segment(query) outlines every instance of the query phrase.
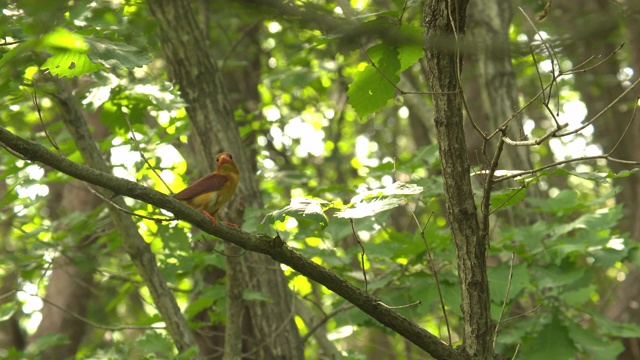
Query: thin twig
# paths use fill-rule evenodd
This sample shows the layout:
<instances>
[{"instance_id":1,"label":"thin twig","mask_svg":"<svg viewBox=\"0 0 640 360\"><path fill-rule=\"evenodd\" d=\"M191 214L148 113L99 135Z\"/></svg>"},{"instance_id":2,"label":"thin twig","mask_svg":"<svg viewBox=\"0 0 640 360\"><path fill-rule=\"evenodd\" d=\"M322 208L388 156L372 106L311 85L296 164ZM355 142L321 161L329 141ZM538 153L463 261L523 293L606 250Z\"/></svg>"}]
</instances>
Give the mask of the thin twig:
<instances>
[{"instance_id":1,"label":"thin twig","mask_svg":"<svg viewBox=\"0 0 640 360\"><path fill-rule=\"evenodd\" d=\"M486 178L484 183L481 207L481 211L483 215L483 233L486 231L488 234L488 219L486 219L490 212L490 197L493 186L493 177L498 167L500 158L504 147L504 142L501 138L497 145L495 153L487 171L486 169ZM507 130L502 130L505 132Z\"/></svg>"},{"instance_id":2,"label":"thin twig","mask_svg":"<svg viewBox=\"0 0 640 360\"><path fill-rule=\"evenodd\" d=\"M515 360L520 347L520 344L517 344L516 349L513 355L512 360Z\"/></svg>"},{"instance_id":3,"label":"thin twig","mask_svg":"<svg viewBox=\"0 0 640 360\"><path fill-rule=\"evenodd\" d=\"M519 171L519 172L494 179L494 182L497 183L507 180L519 177L526 175L534 174L541 171L546 169L560 166L566 164L576 162L588 161L602 159L619 163L631 165L640 165L640 161L633 161L623 160L612 157L608 155L597 155L593 156L588 156L577 158L564 160L552 163L535 169Z\"/></svg>"},{"instance_id":4,"label":"thin twig","mask_svg":"<svg viewBox=\"0 0 640 360\"><path fill-rule=\"evenodd\" d=\"M250 32L254 30L257 26L261 25L264 19L260 19L245 29L240 35L232 45L223 58L219 66L220 70L224 70L226 64L228 60L239 45L243 42Z\"/></svg>"},{"instance_id":5,"label":"thin twig","mask_svg":"<svg viewBox=\"0 0 640 360\"><path fill-rule=\"evenodd\" d=\"M500 158L503 150L505 142L501 138L498 143L492 160L487 171L487 175L484 183L481 207L482 218L481 225L481 233L484 238L486 246L490 249L489 229L490 225L489 219L491 214L490 209L490 199L494 184L494 175L498 167ZM506 129L504 129L502 133L506 134Z\"/></svg>"},{"instance_id":6,"label":"thin twig","mask_svg":"<svg viewBox=\"0 0 640 360\"><path fill-rule=\"evenodd\" d=\"M203 244L209 247L209 249L223 256L228 257L242 257L247 251L246 249L242 248L240 249L244 250L238 254L228 254L215 248L210 242L215 242L211 239L207 239L203 234L201 240L199 240L199 243Z\"/></svg>"},{"instance_id":7,"label":"thin twig","mask_svg":"<svg viewBox=\"0 0 640 360\"><path fill-rule=\"evenodd\" d=\"M96 323L61 306L43 297L27 292L23 290L18 290L27 295L41 299L45 303L46 303L71 316L95 328L106 330L114 331L127 330L146 330L165 329L165 326L146 326L124 325L114 326L104 325Z\"/></svg>"},{"instance_id":8,"label":"thin twig","mask_svg":"<svg viewBox=\"0 0 640 360\"><path fill-rule=\"evenodd\" d=\"M352 304L346 304L337 309L336 309L329 313L325 312L322 306L304 296L303 298L313 304L325 316L317 323L310 327L308 332L302 337L302 343L306 342L313 334L316 331L329 320L333 317L342 312L350 309L355 306ZM373 289L370 294L374 295L378 292L394 282L399 278L404 276L409 267L409 263L399 266L401 271L397 271L399 267L391 267L388 272L382 274L379 278L383 278L390 274L395 272L396 274L381 287ZM380 303L384 306L386 304Z\"/></svg>"},{"instance_id":9,"label":"thin twig","mask_svg":"<svg viewBox=\"0 0 640 360\"><path fill-rule=\"evenodd\" d=\"M505 134L500 139L509 145L514 146L537 146L541 144L550 138L555 136L558 132L568 127L568 123L565 123L554 129L543 136L539 138L533 140L519 141L515 141L510 139Z\"/></svg>"},{"instance_id":10,"label":"thin twig","mask_svg":"<svg viewBox=\"0 0 640 360\"><path fill-rule=\"evenodd\" d=\"M53 147L60 153L62 153L61 150L57 144L47 131L47 127L44 123L40 106L38 100L36 89L37 89L36 83L34 81L33 86L32 101L36 109L39 119L44 131L47 138Z\"/></svg>"},{"instance_id":11,"label":"thin twig","mask_svg":"<svg viewBox=\"0 0 640 360\"><path fill-rule=\"evenodd\" d=\"M309 328L308 332L304 336L300 337L303 344L321 327L328 321L335 316L340 313L353 308L355 306L349 303L338 308L327 314L315 324Z\"/></svg>"},{"instance_id":12,"label":"thin twig","mask_svg":"<svg viewBox=\"0 0 640 360\"><path fill-rule=\"evenodd\" d=\"M548 0L547 3L541 12L536 16L536 20L539 21L541 21L545 19L549 13L551 9L552 5L552 0Z\"/></svg>"},{"instance_id":13,"label":"thin twig","mask_svg":"<svg viewBox=\"0 0 640 360\"><path fill-rule=\"evenodd\" d=\"M631 118L628 123L625 129L613 147L608 153L608 154L612 154L617 148L620 144L622 140L625 136L629 130L635 118L637 112L638 104L639 100L640 102L640 97L638 97L635 102L633 112Z\"/></svg>"},{"instance_id":14,"label":"thin twig","mask_svg":"<svg viewBox=\"0 0 640 360\"><path fill-rule=\"evenodd\" d=\"M178 220L174 217L161 218L142 215L125 209L104 196L87 184L87 189L107 203L115 208L120 211L129 215L138 217L157 222L166 222Z\"/></svg>"},{"instance_id":15,"label":"thin twig","mask_svg":"<svg viewBox=\"0 0 640 360\"><path fill-rule=\"evenodd\" d=\"M490 139L495 135L500 132L500 129L505 126L530 106L541 96L543 97L543 104L548 101L546 98L546 92L548 89L550 94L554 83L553 80L547 85L543 87L541 75L540 76L535 54L532 49L531 54L534 64L540 82L541 90L524 105L519 109L492 133L485 138ZM557 78L567 75L592 69L600 65L604 62L609 59L621 49L624 44L622 45L600 62L586 69L576 70L594 57L591 57L584 62L578 65L572 69L561 73L557 75ZM543 141L547 139L548 134L539 140L539 143L532 142L532 143L521 142L515 143L513 140L505 139L508 144L516 146L528 146L539 145ZM610 108L609 106L595 117L582 128L577 129L577 133L590 124ZM629 91L629 90L637 85L637 81L617 99L613 101L615 103ZM557 128L551 131L552 135L550 136L555 136L559 131ZM573 132L566 132L568 133L558 134L557 137L572 134ZM563 129L569 125L561 125L560 128Z\"/></svg>"},{"instance_id":16,"label":"thin twig","mask_svg":"<svg viewBox=\"0 0 640 360\"><path fill-rule=\"evenodd\" d=\"M410 212L416 224L420 230L420 234L424 244L428 258L428 262L431 268L438 293L441 307L447 330L448 338L449 342L447 343L451 346L452 342L451 332L442 291L437 269L435 267L435 263L433 258L425 235L425 231L434 213L431 212L424 227L421 226L418 219L413 210L409 208L408 204L405 199L406 205Z\"/></svg>"},{"instance_id":17,"label":"thin twig","mask_svg":"<svg viewBox=\"0 0 640 360\"><path fill-rule=\"evenodd\" d=\"M530 51L532 59L539 83L543 97L542 103L543 102L544 104L547 100L546 99L546 94L545 92L547 88L550 88L551 84L551 83L545 87L543 83L542 76L540 72L540 70L537 59L536 60L535 52L532 46L530 44ZM549 91L550 91L551 94L551 88Z\"/></svg>"},{"instance_id":18,"label":"thin twig","mask_svg":"<svg viewBox=\"0 0 640 360\"><path fill-rule=\"evenodd\" d=\"M526 184L523 184L517 191L512 194L500 204L492 210L491 211L489 214L490 216L498 211L507 203L521 191L526 188Z\"/></svg>"},{"instance_id":19,"label":"thin twig","mask_svg":"<svg viewBox=\"0 0 640 360\"><path fill-rule=\"evenodd\" d=\"M557 98L557 110L559 115L560 101L560 89L557 83L557 79L562 75L562 70L556 53L552 45L545 40L540 34L540 32L536 26L530 18L522 8L523 7L518 7L533 29L543 45L546 49L549 54L550 58L551 66L551 71L552 77L549 90L549 95L543 103L543 104L550 112L555 122L557 127L559 127L558 121L549 107L549 103L553 92L553 84L556 88ZM556 63L559 69L556 72Z\"/></svg>"},{"instance_id":20,"label":"thin twig","mask_svg":"<svg viewBox=\"0 0 640 360\"><path fill-rule=\"evenodd\" d=\"M375 302L389 309L399 309L406 308L422 304L422 301L419 300L409 304L397 306L390 306L385 304L380 301Z\"/></svg>"},{"instance_id":21,"label":"thin twig","mask_svg":"<svg viewBox=\"0 0 640 360\"><path fill-rule=\"evenodd\" d=\"M398 25L402 25L402 21L406 11L408 3L409 0L405 0L403 4L403 6L401 10L400 15L398 19Z\"/></svg>"},{"instance_id":22,"label":"thin twig","mask_svg":"<svg viewBox=\"0 0 640 360\"><path fill-rule=\"evenodd\" d=\"M12 155L19 159L24 161L28 161L29 159L17 152L11 148L5 145L4 143L0 142L0 146Z\"/></svg>"},{"instance_id":23,"label":"thin twig","mask_svg":"<svg viewBox=\"0 0 640 360\"><path fill-rule=\"evenodd\" d=\"M18 44L24 42L24 40L20 40L9 42L6 41L6 38L0 45L1 46L9 46Z\"/></svg>"},{"instance_id":24,"label":"thin twig","mask_svg":"<svg viewBox=\"0 0 640 360\"><path fill-rule=\"evenodd\" d=\"M134 142L141 157L145 163L149 168L158 178L166 188L172 196L174 194L169 186L159 174L156 169L152 166L142 150L142 149L138 141L128 115L129 114L123 113L125 119L129 127L131 136Z\"/></svg>"},{"instance_id":25,"label":"thin twig","mask_svg":"<svg viewBox=\"0 0 640 360\"><path fill-rule=\"evenodd\" d=\"M488 139L492 138L496 134L500 133L500 129L508 125L514 118L518 116L523 112L537 100L541 95L544 96L546 89L548 89L550 85L548 85L539 92L524 105L519 109L511 115L511 117L504 122L492 133L487 137Z\"/></svg>"},{"instance_id":26,"label":"thin twig","mask_svg":"<svg viewBox=\"0 0 640 360\"><path fill-rule=\"evenodd\" d=\"M542 305L539 305L534 308L524 313L514 316L510 318L504 319L506 320L502 320L498 323L503 323L511 321L524 316L527 316L538 310Z\"/></svg>"},{"instance_id":27,"label":"thin twig","mask_svg":"<svg viewBox=\"0 0 640 360\"><path fill-rule=\"evenodd\" d=\"M273 342L275 338L281 334L284 330L288 324L291 319L295 317L295 297L292 295L291 311L281 324L271 333L269 338L265 339L261 344L255 345L251 351L242 354L242 358L251 358L251 355L257 352L257 351Z\"/></svg>"},{"instance_id":28,"label":"thin twig","mask_svg":"<svg viewBox=\"0 0 640 360\"><path fill-rule=\"evenodd\" d=\"M566 71L562 72L562 75L570 75L581 72L586 72L594 69L607 61L616 54L624 47L625 43L624 42L610 54L602 60L595 64L589 67L583 69L579 68L581 67L593 59L594 59L594 56L589 57L587 60L571 69Z\"/></svg>"},{"instance_id":29,"label":"thin twig","mask_svg":"<svg viewBox=\"0 0 640 360\"><path fill-rule=\"evenodd\" d=\"M365 249L355 229L355 223L353 218L349 219L351 226L352 230L355 238L362 251L361 252L361 262L363 277L364 277L365 287L364 291L368 293L368 284L365 266Z\"/></svg>"},{"instance_id":30,"label":"thin twig","mask_svg":"<svg viewBox=\"0 0 640 360\"><path fill-rule=\"evenodd\" d=\"M531 19L522 7L518 6L518 8L526 19L539 38L542 44L546 49L552 59L551 60L552 70L552 74L556 74L555 67L555 63L559 64L558 58L556 53L551 44L546 41L540 34L539 30Z\"/></svg>"},{"instance_id":31,"label":"thin twig","mask_svg":"<svg viewBox=\"0 0 640 360\"><path fill-rule=\"evenodd\" d=\"M500 322L504 313L508 299L512 282L513 276L513 269L515 256L515 252L511 253L510 269L508 279L507 287L503 303L500 314L497 321L494 332L493 346L494 352L495 350Z\"/></svg>"},{"instance_id":32,"label":"thin twig","mask_svg":"<svg viewBox=\"0 0 640 360\"><path fill-rule=\"evenodd\" d=\"M613 157L612 154L619 145L629 130L636 116L638 105L640 98L636 98L633 113L624 131L612 149L608 152L606 154L594 156L587 156L573 159L569 159L556 162L535 169L522 171L493 180L496 183L509 179L520 177L525 175L534 174L546 169L574 162L604 159L608 161L631 165L639 165L640 161L628 160L624 160ZM513 142L516 143L524 143L522 142ZM564 135L558 135L559 137Z\"/></svg>"},{"instance_id":33,"label":"thin twig","mask_svg":"<svg viewBox=\"0 0 640 360\"><path fill-rule=\"evenodd\" d=\"M473 127L477 132L483 139L483 148L484 150L486 148L486 144L487 140L491 137L484 131L483 131L474 119L466 101L466 96L464 95L464 91L460 91L459 93L462 101L463 106L471 123ZM485 153L484 151L483 149L483 153Z\"/></svg>"},{"instance_id":34,"label":"thin twig","mask_svg":"<svg viewBox=\"0 0 640 360\"><path fill-rule=\"evenodd\" d=\"M105 280L115 280L140 286L144 286L144 282L139 280L135 280L131 278L122 275L111 273L110 274L107 270L97 269L93 272L100 275L104 276ZM177 287L173 286L169 286L169 289L173 292L177 292L182 293L189 294L193 293L194 289L192 288L188 289L184 289Z\"/></svg>"},{"instance_id":35,"label":"thin twig","mask_svg":"<svg viewBox=\"0 0 640 360\"><path fill-rule=\"evenodd\" d=\"M438 271L435 267L435 263L432 256L425 234L425 230L429 223L434 213L431 212L424 227L422 227L415 213L411 207L406 199L404 199L404 204L409 211L413 218L417 226L421 230L420 233L421 237L425 246L429 264L431 268L438 293L440 301L441 308L445 322L448 334L449 344L452 344L452 340L450 328L444 300L438 275ZM393 166L393 172L395 180L398 181L397 177L396 162L394 157Z\"/></svg>"},{"instance_id":36,"label":"thin twig","mask_svg":"<svg viewBox=\"0 0 640 360\"><path fill-rule=\"evenodd\" d=\"M388 83L394 87L399 94L404 95L413 95L417 94L421 95L438 94L454 94L457 92L448 91L450 92L434 92L412 91L406 91L399 88L394 81L393 81L382 71L378 67L365 50L363 45L361 43L361 49L367 59L372 67L383 76Z\"/></svg>"}]
</instances>

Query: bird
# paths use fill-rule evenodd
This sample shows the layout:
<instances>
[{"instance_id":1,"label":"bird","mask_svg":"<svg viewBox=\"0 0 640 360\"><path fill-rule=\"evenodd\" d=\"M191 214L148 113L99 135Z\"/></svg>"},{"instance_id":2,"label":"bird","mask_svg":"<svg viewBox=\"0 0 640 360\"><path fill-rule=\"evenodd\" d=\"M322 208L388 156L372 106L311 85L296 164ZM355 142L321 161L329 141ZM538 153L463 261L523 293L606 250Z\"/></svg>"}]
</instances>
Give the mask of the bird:
<instances>
[{"instance_id":1,"label":"bird","mask_svg":"<svg viewBox=\"0 0 640 360\"><path fill-rule=\"evenodd\" d=\"M231 154L227 152L222 152L216 156L217 165L215 170L210 174L203 177L176 194L173 197L200 211L212 220L215 227L217 224L216 215L220 208L227 203L231 199L235 192L239 181L240 174ZM238 226L231 223L223 222L228 225L236 227Z\"/></svg>"}]
</instances>

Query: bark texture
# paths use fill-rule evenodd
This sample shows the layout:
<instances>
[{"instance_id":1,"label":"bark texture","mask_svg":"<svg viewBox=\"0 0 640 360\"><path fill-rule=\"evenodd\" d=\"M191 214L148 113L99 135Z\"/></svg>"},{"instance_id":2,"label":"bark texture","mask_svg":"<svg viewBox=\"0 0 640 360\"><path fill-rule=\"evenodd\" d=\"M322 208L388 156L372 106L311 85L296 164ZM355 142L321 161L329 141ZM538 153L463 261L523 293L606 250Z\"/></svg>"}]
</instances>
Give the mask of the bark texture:
<instances>
[{"instance_id":1,"label":"bark texture","mask_svg":"<svg viewBox=\"0 0 640 360\"><path fill-rule=\"evenodd\" d=\"M197 346L193 335L180 311L174 296L159 272L155 257L150 248L138 232L137 227L129 215L122 212L114 206L109 204L108 206L111 219L123 240L124 248L147 286L159 313L166 324L168 332L175 344L177 349L182 352ZM74 139L78 149L87 165L96 170L96 176L107 178L110 174L110 170L94 140L82 113L78 102L73 95L70 85L63 81L58 81L59 91L56 98L64 114L63 119L66 127ZM123 199L115 197L112 201L118 206L124 209L128 208ZM112 198L113 193L100 190L105 198ZM194 355L194 359L201 359L201 355ZM56 155L52 153L48 156Z\"/></svg>"},{"instance_id":2,"label":"bark texture","mask_svg":"<svg viewBox=\"0 0 640 360\"><path fill-rule=\"evenodd\" d=\"M33 342L45 335L56 334L64 334L68 340L66 344L47 348L39 355L47 359L66 359L74 357L84 336L86 328L85 322L72 315L85 316L91 294L92 272L77 266L72 259L64 255L60 255L53 262L52 269L42 311L42 320L36 332L28 341Z\"/></svg>"},{"instance_id":3,"label":"bark texture","mask_svg":"<svg viewBox=\"0 0 640 360\"><path fill-rule=\"evenodd\" d=\"M46 289L45 301L42 311L42 319L37 330L28 341L32 342L47 334L65 334L69 340L68 344L48 348L41 354L44 358L55 359L63 359L74 357L85 332L86 326L85 322L71 315L70 313L85 317L93 283L93 257L87 248L73 248L68 251L57 256L51 267L51 272ZM81 182L75 181L70 183L50 184L49 205L52 219L56 220L65 215L74 212L88 213L99 205L101 201L87 190ZM87 238L65 239L70 244L84 242Z\"/></svg>"},{"instance_id":4,"label":"bark texture","mask_svg":"<svg viewBox=\"0 0 640 360\"><path fill-rule=\"evenodd\" d=\"M16 350L23 351L26 344L25 336L20 328L18 312L15 312L11 317L0 323L0 348L5 349L15 348ZM18 270L6 267L4 272L0 278L0 306L8 303L17 301L16 294L18 286ZM12 210L5 207L0 209L2 221L0 221L0 254L4 256L13 252L13 250L8 240L11 233L12 224L16 216ZM0 198L4 198L7 192L7 185L4 179L0 181Z\"/></svg>"},{"instance_id":5,"label":"bark texture","mask_svg":"<svg viewBox=\"0 0 640 360\"><path fill-rule=\"evenodd\" d=\"M462 66L462 55L458 51L437 46L447 39L460 45L465 31L466 9L468 1L448 1L428 0L424 3L423 18L427 81L432 91L439 94L433 94L434 116L440 155L447 209L447 216L457 253L459 274L462 296L461 308L463 316L463 344L460 352L465 359L489 359L493 357L491 342L489 296L488 280L486 270L486 239L481 234L476 208L471 187L470 174L465 137L461 96L458 76Z\"/></svg>"},{"instance_id":6,"label":"bark texture","mask_svg":"<svg viewBox=\"0 0 640 360\"><path fill-rule=\"evenodd\" d=\"M62 334L67 336L69 343L62 345L48 348L40 355L44 358L53 359L65 359L74 357L87 330L86 322L71 314L86 317L87 308L91 298L96 260L91 247L87 246L97 231L95 221L88 220L86 225L93 225L94 229L84 229L85 233L79 234L59 229L69 234L69 238L62 240L67 244L74 244L58 255L53 262L46 290L45 300L42 311L42 319L37 330L28 341L32 342L45 335L52 334ZM48 185L50 190L47 206L50 211L50 217L60 226L65 226L56 222L66 216L73 213L81 213L87 215L101 205L102 200L90 192L88 188L81 181L72 181L67 183L53 183ZM97 114L87 114L86 120L94 130L92 139L104 139L108 134L107 128L100 123Z\"/></svg>"},{"instance_id":7,"label":"bark texture","mask_svg":"<svg viewBox=\"0 0 640 360\"><path fill-rule=\"evenodd\" d=\"M162 0L148 1L150 12L159 21L159 32L169 74L172 80L180 86L181 95L188 105L187 111L193 124L197 157L208 161L209 169L213 169L216 152L220 148L231 151L242 175L236 196L243 205L260 207L261 197L254 174L255 170L240 137L220 71L206 46L207 41L198 25L189 2L185 0L172 1ZM240 262L233 262L227 271L241 272L243 289L266 294L272 301L255 301L248 303L252 334L243 334L252 340L252 354L258 358L281 359L302 359L303 348L294 318L293 299L282 271L278 263L260 254L246 253ZM227 321L242 321L238 318L228 318ZM242 220L240 215L234 221ZM240 279L234 275L231 279ZM239 349L235 346L228 349Z\"/></svg>"},{"instance_id":8,"label":"bark texture","mask_svg":"<svg viewBox=\"0 0 640 360\"><path fill-rule=\"evenodd\" d=\"M473 68L469 81L473 84L472 89L477 91L465 91L467 102L475 122L485 131L490 133L502 126L518 108L518 92L515 73L511 60L509 29L514 12L514 5L512 0L478 0L469 3L469 20L468 43L473 43L474 49L469 57ZM514 169L522 169L529 168L530 161L527 147L513 147L500 158L501 168ZM467 136L475 146L470 146L472 163L476 160L474 155L488 163L491 159L484 159L485 154L481 154L482 138L470 125L466 128L470 130ZM519 140L523 134L521 118L519 115L510 122L507 134L513 140ZM495 147L490 145L487 156L491 156ZM495 136L493 143L497 140Z\"/></svg>"}]
</instances>

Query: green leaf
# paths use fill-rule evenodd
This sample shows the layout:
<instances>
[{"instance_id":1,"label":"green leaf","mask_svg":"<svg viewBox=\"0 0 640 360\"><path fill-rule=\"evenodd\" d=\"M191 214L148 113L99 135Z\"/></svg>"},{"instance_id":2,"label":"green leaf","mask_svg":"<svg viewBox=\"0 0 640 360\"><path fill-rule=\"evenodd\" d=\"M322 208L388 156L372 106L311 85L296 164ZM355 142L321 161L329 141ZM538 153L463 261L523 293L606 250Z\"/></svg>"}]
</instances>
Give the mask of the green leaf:
<instances>
[{"instance_id":1,"label":"green leaf","mask_svg":"<svg viewBox=\"0 0 640 360\"><path fill-rule=\"evenodd\" d=\"M17 309L17 305L13 302L9 302L1 305L0 306L0 322L2 322L8 320L14 314Z\"/></svg>"},{"instance_id":2,"label":"green leaf","mask_svg":"<svg viewBox=\"0 0 640 360\"><path fill-rule=\"evenodd\" d=\"M0 69L4 68L5 66L10 65L9 68L14 65L18 65L18 59L24 54L26 54L34 48L38 44L39 40L33 39L32 40L28 40L19 44L8 52L4 54L0 60ZM12 62L15 58L17 62Z\"/></svg>"},{"instance_id":3,"label":"green leaf","mask_svg":"<svg viewBox=\"0 0 640 360\"><path fill-rule=\"evenodd\" d=\"M568 329L560 322L557 316L553 316L550 323L546 324L535 336L535 338L523 352L522 357L531 360L547 360L551 359L558 360L566 360L575 359L577 350L573 342L568 333Z\"/></svg>"},{"instance_id":4,"label":"green leaf","mask_svg":"<svg viewBox=\"0 0 640 360\"><path fill-rule=\"evenodd\" d=\"M142 66L152 61L152 59L148 54L141 50L132 46L125 44L112 42L107 40L90 37L84 37L89 46L89 50L88 54L90 59L95 62L102 64L109 68L122 69L124 68L131 69Z\"/></svg>"},{"instance_id":5,"label":"green leaf","mask_svg":"<svg viewBox=\"0 0 640 360\"><path fill-rule=\"evenodd\" d=\"M198 355L199 350L197 346L194 346L178 354L175 358L175 360L183 360L192 359L197 353Z\"/></svg>"},{"instance_id":6,"label":"green leaf","mask_svg":"<svg viewBox=\"0 0 640 360\"><path fill-rule=\"evenodd\" d=\"M75 77L94 72L103 68L100 64L93 63L86 54L75 51L67 50L62 50L60 51L56 51L53 56L50 57L41 65L40 70L48 69L52 75L63 77Z\"/></svg>"},{"instance_id":7,"label":"green leaf","mask_svg":"<svg viewBox=\"0 0 640 360\"><path fill-rule=\"evenodd\" d=\"M372 190L364 192L354 197L344 210L337 213L336 216L342 218L349 218L354 219L359 218L370 217L376 214L396 207L400 205L405 201L401 198L394 197L397 195L412 195L421 193L423 188L414 184L409 184L400 182L396 182L385 188Z\"/></svg>"},{"instance_id":8,"label":"green leaf","mask_svg":"<svg viewBox=\"0 0 640 360\"><path fill-rule=\"evenodd\" d=\"M504 301L506 292L508 287L509 287L509 294L507 300L509 302L515 298L530 285L530 279L526 263L522 263L514 266L513 269L512 279L509 280L510 267L509 262L505 262L495 267L490 267L487 272L488 273L491 297L493 302L501 305ZM509 281L512 283L509 285Z\"/></svg>"},{"instance_id":9,"label":"green leaf","mask_svg":"<svg viewBox=\"0 0 640 360\"><path fill-rule=\"evenodd\" d=\"M271 298L266 294L262 292L251 291L249 290L244 290L242 296L243 299L249 301L262 301L270 303L273 302Z\"/></svg>"},{"instance_id":10,"label":"green leaf","mask_svg":"<svg viewBox=\"0 0 640 360\"><path fill-rule=\"evenodd\" d=\"M324 229L328 223L328 219L324 213L322 206L329 203L321 199L303 198L292 198L290 204L284 208L269 213L262 221L261 226L266 227L278 221L283 221L287 215L298 220L308 221L312 223L318 224Z\"/></svg>"},{"instance_id":11,"label":"green leaf","mask_svg":"<svg viewBox=\"0 0 640 360\"><path fill-rule=\"evenodd\" d=\"M190 304L185 311L185 315L186 315L188 319L192 319L196 315L202 311L212 307L215 301L219 300L224 298L226 291L225 287L222 285L212 285L214 286L209 286L203 289L197 299Z\"/></svg>"},{"instance_id":12,"label":"green leaf","mask_svg":"<svg viewBox=\"0 0 640 360\"><path fill-rule=\"evenodd\" d=\"M47 334L39 338L34 342L29 345L25 353L34 355L39 354L45 350L52 347L68 344L69 342L67 335L59 333L54 333L50 334Z\"/></svg>"},{"instance_id":13,"label":"green leaf","mask_svg":"<svg viewBox=\"0 0 640 360\"><path fill-rule=\"evenodd\" d=\"M407 69L424 56L424 50L419 40L415 42L410 42L403 44L398 48L400 63L401 61L400 72L401 72ZM401 24L400 30L404 38L410 38L421 39L423 30L422 27L405 24Z\"/></svg>"},{"instance_id":14,"label":"green leaf","mask_svg":"<svg viewBox=\"0 0 640 360\"><path fill-rule=\"evenodd\" d=\"M185 314L189 320L194 317L202 311L209 308L213 305L215 299L208 297L201 296L199 297L189 305L185 311Z\"/></svg>"},{"instance_id":15,"label":"green leaf","mask_svg":"<svg viewBox=\"0 0 640 360\"><path fill-rule=\"evenodd\" d=\"M619 354L624 351L624 347L620 341L615 341L597 336L596 331L584 329L577 323L570 321L564 321L569 331L569 335L576 345L583 353L590 354L592 359L605 360L615 360Z\"/></svg>"},{"instance_id":16,"label":"green leaf","mask_svg":"<svg viewBox=\"0 0 640 360\"><path fill-rule=\"evenodd\" d=\"M543 288L546 287L557 287L571 284L579 280L585 274L586 270L585 268L577 268L569 266L560 267L549 264L547 267L536 267L536 276L539 287Z\"/></svg>"},{"instance_id":17,"label":"green leaf","mask_svg":"<svg viewBox=\"0 0 640 360\"><path fill-rule=\"evenodd\" d=\"M398 74L400 69L399 53L397 48L389 46L385 44L379 44L368 50L367 53L381 51L382 55L377 63L377 69L369 64L361 71L356 74L354 80L350 85L347 94L349 97L349 102L359 116L362 118L383 108L389 100L393 98L395 87L390 83L397 84L400 79ZM372 55L371 57L374 62L376 62Z\"/></svg>"},{"instance_id":18,"label":"green leaf","mask_svg":"<svg viewBox=\"0 0 640 360\"><path fill-rule=\"evenodd\" d=\"M594 284L588 286L580 288L574 291L564 291L560 293L560 297L567 305L574 306L579 306L584 304L590 300L592 294L597 290Z\"/></svg>"},{"instance_id":19,"label":"green leaf","mask_svg":"<svg viewBox=\"0 0 640 360\"><path fill-rule=\"evenodd\" d=\"M574 209L579 205L577 197L577 192L570 190L563 190L552 198L535 198L531 197L527 198L527 202L537 208L536 210L543 212L551 213L555 213L564 211L568 211Z\"/></svg>"},{"instance_id":20,"label":"green leaf","mask_svg":"<svg viewBox=\"0 0 640 360\"><path fill-rule=\"evenodd\" d=\"M494 192L491 195L491 207L492 211L500 211L517 204L521 202L524 198L526 194L526 189L522 187L519 188L507 189Z\"/></svg>"},{"instance_id":21,"label":"green leaf","mask_svg":"<svg viewBox=\"0 0 640 360\"><path fill-rule=\"evenodd\" d=\"M369 217L373 216L378 213L395 208L403 203L403 199L389 197L382 199L375 199L370 201L362 202L353 205L353 207L347 208L336 214L337 217L355 219Z\"/></svg>"},{"instance_id":22,"label":"green leaf","mask_svg":"<svg viewBox=\"0 0 640 360\"><path fill-rule=\"evenodd\" d=\"M603 315L599 313L590 312L595 321L598 331L602 334L613 337L632 338L640 337L640 326L636 324L626 323L622 323L616 322L607 318Z\"/></svg>"},{"instance_id":23,"label":"green leaf","mask_svg":"<svg viewBox=\"0 0 640 360\"><path fill-rule=\"evenodd\" d=\"M104 103L109 101L112 94L113 89L118 85L119 81L115 75L104 72L99 72L94 75L95 84L93 84L91 89L87 92L83 104L88 110L95 111Z\"/></svg>"},{"instance_id":24,"label":"green leaf","mask_svg":"<svg viewBox=\"0 0 640 360\"><path fill-rule=\"evenodd\" d=\"M401 182L394 182L394 183L385 188L379 189L375 189L368 191L362 193L352 198L351 202L352 204L361 202L365 200L370 199L376 198L384 196L405 195L414 195L419 194L423 191L423 187L413 184Z\"/></svg>"},{"instance_id":25,"label":"green leaf","mask_svg":"<svg viewBox=\"0 0 640 360\"><path fill-rule=\"evenodd\" d=\"M171 354L173 350L173 345L171 341L166 337L156 332L149 331L144 334L144 336L135 342L138 348L142 350L144 355L159 354Z\"/></svg>"},{"instance_id":26,"label":"green leaf","mask_svg":"<svg viewBox=\"0 0 640 360\"><path fill-rule=\"evenodd\" d=\"M622 210L618 205L617 207L607 208L597 210L595 213L588 213L581 216L573 222L555 227L553 230L554 235L560 235L569 233L571 231L582 229L590 231L596 231L604 229L609 229L614 227L622 217Z\"/></svg>"},{"instance_id":27,"label":"green leaf","mask_svg":"<svg viewBox=\"0 0 640 360\"><path fill-rule=\"evenodd\" d=\"M83 37L68 30L67 29L58 27L54 31L43 36L42 41L42 45L48 47L63 49L75 52L85 53L90 49Z\"/></svg>"}]
</instances>

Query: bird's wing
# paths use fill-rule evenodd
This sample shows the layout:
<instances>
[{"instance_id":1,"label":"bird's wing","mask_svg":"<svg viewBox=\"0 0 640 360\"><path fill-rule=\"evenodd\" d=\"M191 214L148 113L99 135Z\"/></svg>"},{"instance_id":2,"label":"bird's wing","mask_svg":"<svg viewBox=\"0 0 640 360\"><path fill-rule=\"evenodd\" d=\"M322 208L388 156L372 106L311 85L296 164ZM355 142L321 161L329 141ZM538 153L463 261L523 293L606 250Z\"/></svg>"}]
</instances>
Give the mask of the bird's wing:
<instances>
[{"instance_id":1,"label":"bird's wing","mask_svg":"<svg viewBox=\"0 0 640 360\"><path fill-rule=\"evenodd\" d=\"M220 190L227 181L228 179L227 177L216 173L212 173L198 180L191 185L186 188L178 193L174 195L174 198L181 200L187 200L195 197L202 194L214 191Z\"/></svg>"}]
</instances>

